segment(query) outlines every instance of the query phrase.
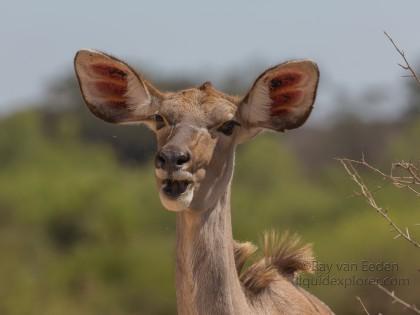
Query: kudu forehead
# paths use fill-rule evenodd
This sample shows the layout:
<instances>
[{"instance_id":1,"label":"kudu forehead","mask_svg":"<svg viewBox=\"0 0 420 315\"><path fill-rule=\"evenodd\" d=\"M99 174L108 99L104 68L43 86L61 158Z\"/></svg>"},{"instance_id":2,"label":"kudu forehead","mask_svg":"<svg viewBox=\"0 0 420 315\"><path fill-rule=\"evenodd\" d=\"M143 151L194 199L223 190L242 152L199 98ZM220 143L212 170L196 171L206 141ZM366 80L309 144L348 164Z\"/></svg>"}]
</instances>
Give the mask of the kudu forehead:
<instances>
[{"instance_id":1,"label":"kudu forehead","mask_svg":"<svg viewBox=\"0 0 420 315\"><path fill-rule=\"evenodd\" d=\"M187 123L179 123L171 128L170 133L166 140L165 147L182 148L190 147L194 142L196 142L199 137L201 132L203 132L203 128L197 127Z\"/></svg>"},{"instance_id":2,"label":"kudu forehead","mask_svg":"<svg viewBox=\"0 0 420 315\"><path fill-rule=\"evenodd\" d=\"M199 88L190 89L168 94L160 106L159 113L165 116L170 123L174 125L180 124L198 127L210 127L224 122L233 118L236 112L237 108L236 100L218 91L206 83L208 85L204 85Z\"/></svg>"}]
</instances>

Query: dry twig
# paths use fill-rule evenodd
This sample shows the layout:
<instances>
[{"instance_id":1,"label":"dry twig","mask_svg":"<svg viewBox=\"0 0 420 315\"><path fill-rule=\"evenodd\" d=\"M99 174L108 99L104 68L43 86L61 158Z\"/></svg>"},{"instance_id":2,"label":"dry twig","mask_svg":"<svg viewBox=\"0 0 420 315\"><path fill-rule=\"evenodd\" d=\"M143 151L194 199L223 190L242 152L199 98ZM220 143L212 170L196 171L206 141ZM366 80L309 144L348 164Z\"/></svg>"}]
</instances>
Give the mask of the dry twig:
<instances>
[{"instance_id":1,"label":"dry twig","mask_svg":"<svg viewBox=\"0 0 420 315\"><path fill-rule=\"evenodd\" d=\"M396 238L402 237L403 238L415 246L415 247L420 248L420 243L411 236L407 227L405 231L396 224L389 216L386 210L379 206L376 201L373 195L354 166L356 164L363 165L387 178L392 178L392 176L386 174L368 164L364 159L361 161L357 161L349 159L338 159L341 163L348 174L353 181L359 186L361 195L364 196L368 204L379 214L391 225L393 231L397 233L395 237Z\"/></svg>"},{"instance_id":2,"label":"dry twig","mask_svg":"<svg viewBox=\"0 0 420 315\"><path fill-rule=\"evenodd\" d=\"M393 231L398 232L394 239L402 237L416 247L420 249L420 243L411 237L407 227L404 232L399 226L397 226L389 216L386 210L382 208L378 205L371 192L354 166L354 164L363 166L379 175L384 179L390 181L396 188L407 188L416 194L416 196L420 196L420 191L415 189L413 186L420 185L420 170L413 163L405 162L392 163L391 171L389 175L372 166L363 158L359 161L348 159L338 159L341 163L352 180L359 186L361 195L365 197L367 203L391 225ZM420 86L420 79L409 63L405 55L404 51L400 49L388 33L383 32L390 41L398 53L402 58L405 64L397 63L401 68L411 73L403 77L412 77ZM414 304L410 304L395 295L394 291L390 291L378 283L377 287L391 297L393 303L397 303L417 314L420 314L420 310ZM402 169L409 175L405 176L395 176L393 171L397 169ZM366 315L370 315L368 311L360 297L356 296Z\"/></svg>"},{"instance_id":3,"label":"dry twig","mask_svg":"<svg viewBox=\"0 0 420 315\"><path fill-rule=\"evenodd\" d=\"M418 167L412 163L403 161L395 163L392 164L391 173L390 177L394 180L394 184L399 188L407 188L414 192L418 196L420 196L420 191L413 188L413 185L420 185L420 171ZM405 170L408 174L408 176L401 177L397 177L393 175L393 171L398 168Z\"/></svg>"},{"instance_id":4,"label":"dry twig","mask_svg":"<svg viewBox=\"0 0 420 315\"><path fill-rule=\"evenodd\" d=\"M362 307L366 315L370 315L370 314L365 306L363 302L359 296L356 296L357 301L358 300Z\"/></svg>"},{"instance_id":5,"label":"dry twig","mask_svg":"<svg viewBox=\"0 0 420 315\"><path fill-rule=\"evenodd\" d=\"M344 160L350 163L360 165L370 170L379 175L384 179L392 183L395 187L400 188L406 188L412 191L416 196L420 197L420 191L415 188L416 186L420 186L420 171L418 167L414 163L402 161L398 162L392 164L390 174L387 174L380 170L367 163L363 155L361 160L343 159L337 159L340 161ZM404 176L398 176L394 175L397 169L401 169L408 173Z\"/></svg>"},{"instance_id":6,"label":"dry twig","mask_svg":"<svg viewBox=\"0 0 420 315\"><path fill-rule=\"evenodd\" d=\"M405 55L405 52L400 49L396 44L389 34L385 31L384 32L384 33L390 41L399 54L403 59L405 64L402 64L398 63L399 66L406 71L407 71L411 72L409 73L411 74L405 77L412 77L420 86L420 80L416 73L411 66L408 61Z\"/></svg>"},{"instance_id":7,"label":"dry twig","mask_svg":"<svg viewBox=\"0 0 420 315\"><path fill-rule=\"evenodd\" d=\"M420 309L417 308L416 305L412 304L410 304L406 302L400 298L396 296L394 291L390 291L381 285L379 284L377 284L378 288L380 289L393 299L393 303L397 303L412 311L417 314L420 314Z\"/></svg>"}]
</instances>

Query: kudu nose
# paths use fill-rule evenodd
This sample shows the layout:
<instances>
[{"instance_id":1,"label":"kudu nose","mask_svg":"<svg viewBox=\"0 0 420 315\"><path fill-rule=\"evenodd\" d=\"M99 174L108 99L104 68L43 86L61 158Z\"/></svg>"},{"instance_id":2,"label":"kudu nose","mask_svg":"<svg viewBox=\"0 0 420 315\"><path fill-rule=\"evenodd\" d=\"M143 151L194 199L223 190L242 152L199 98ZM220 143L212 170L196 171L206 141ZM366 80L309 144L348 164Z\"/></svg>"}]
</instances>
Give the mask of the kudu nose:
<instances>
[{"instance_id":1,"label":"kudu nose","mask_svg":"<svg viewBox=\"0 0 420 315\"><path fill-rule=\"evenodd\" d=\"M177 170L182 168L186 163L190 161L191 157L188 151L184 151L173 149L161 149L157 154L155 160L155 167L167 170Z\"/></svg>"}]
</instances>

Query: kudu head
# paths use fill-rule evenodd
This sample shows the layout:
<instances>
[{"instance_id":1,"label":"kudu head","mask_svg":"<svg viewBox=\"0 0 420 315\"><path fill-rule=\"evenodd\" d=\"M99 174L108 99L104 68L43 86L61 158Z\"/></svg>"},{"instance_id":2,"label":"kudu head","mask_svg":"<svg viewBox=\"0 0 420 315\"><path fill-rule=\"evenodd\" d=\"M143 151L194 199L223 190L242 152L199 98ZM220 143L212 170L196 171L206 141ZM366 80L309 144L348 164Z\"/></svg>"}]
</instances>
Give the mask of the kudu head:
<instances>
[{"instance_id":1,"label":"kudu head","mask_svg":"<svg viewBox=\"0 0 420 315\"><path fill-rule=\"evenodd\" d=\"M220 189L226 190L226 181L230 180L232 169L234 152L237 144L251 138L263 130L283 131L301 126L306 120L311 112L317 89L319 74L316 64L308 60L289 61L266 70L258 77L245 97L239 98L229 96L217 90L208 82L198 87L175 92L160 92L127 64L113 57L98 51L90 50L80 50L75 57L75 69L83 97L88 107L94 115L108 122L121 124L144 123L157 135L157 153L155 159L155 173L161 201L165 208L175 211L208 209Z\"/></svg>"}]
</instances>

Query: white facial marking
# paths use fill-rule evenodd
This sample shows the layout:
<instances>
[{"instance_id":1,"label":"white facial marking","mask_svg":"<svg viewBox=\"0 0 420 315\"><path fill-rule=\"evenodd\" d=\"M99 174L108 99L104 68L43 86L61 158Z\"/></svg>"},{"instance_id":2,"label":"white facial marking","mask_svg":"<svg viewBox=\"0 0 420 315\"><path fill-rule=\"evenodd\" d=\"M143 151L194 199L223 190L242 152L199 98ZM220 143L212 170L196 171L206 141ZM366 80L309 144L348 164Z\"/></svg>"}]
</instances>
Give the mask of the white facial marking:
<instances>
[{"instance_id":1,"label":"white facial marking","mask_svg":"<svg viewBox=\"0 0 420 315\"><path fill-rule=\"evenodd\" d=\"M193 176L190 172L181 170L178 170L173 172L169 175L167 171L162 169L156 168L155 169L155 173L156 177L162 180L168 179L180 181L191 181L193 180Z\"/></svg>"},{"instance_id":2,"label":"white facial marking","mask_svg":"<svg viewBox=\"0 0 420 315\"><path fill-rule=\"evenodd\" d=\"M172 198L167 196L163 190L165 184L161 184L159 192L159 196L162 204L168 210L177 212L182 211L188 208L193 198L194 194L194 176L189 172L180 170L173 172L169 175L167 171L159 168L155 168L155 174L158 179L162 181L169 179L177 181L191 181L186 190L186 191L176 198Z\"/></svg>"},{"instance_id":3,"label":"white facial marking","mask_svg":"<svg viewBox=\"0 0 420 315\"><path fill-rule=\"evenodd\" d=\"M186 191L177 198L176 199L172 199L166 196L166 194L162 191L162 187L160 190L159 194L161 202L166 209L172 211L177 212L182 211L188 208L190 205L194 195L194 191L190 183L190 187L188 187Z\"/></svg>"}]
</instances>

